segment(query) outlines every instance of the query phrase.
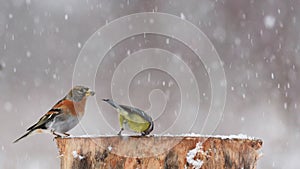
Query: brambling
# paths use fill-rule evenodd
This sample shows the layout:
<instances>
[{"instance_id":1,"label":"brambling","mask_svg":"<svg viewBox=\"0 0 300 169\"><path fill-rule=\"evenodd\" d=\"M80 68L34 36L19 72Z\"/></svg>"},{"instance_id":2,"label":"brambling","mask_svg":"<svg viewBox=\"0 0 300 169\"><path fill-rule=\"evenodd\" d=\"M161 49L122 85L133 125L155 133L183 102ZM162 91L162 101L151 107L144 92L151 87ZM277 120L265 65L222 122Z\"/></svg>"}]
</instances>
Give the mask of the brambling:
<instances>
[{"instance_id":1,"label":"brambling","mask_svg":"<svg viewBox=\"0 0 300 169\"><path fill-rule=\"evenodd\" d=\"M142 136L148 135L153 130L154 126L154 124L152 118L143 111L137 108L132 107L124 105L120 105L110 99L102 99L116 109L119 114L119 121L121 129L118 134L119 135L121 135L121 132L124 130L124 126L126 130L130 130L134 132L141 133Z\"/></svg>"},{"instance_id":2,"label":"brambling","mask_svg":"<svg viewBox=\"0 0 300 169\"><path fill-rule=\"evenodd\" d=\"M66 133L77 125L83 116L85 112L85 107L86 101L88 96L94 96L95 92L86 87L80 86L75 86L66 96L55 104L45 115L41 117L37 123L27 129L27 133L22 136L13 142L15 143L24 138L30 135L38 133L51 133L58 137L65 136L70 136Z\"/></svg>"}]
</instances>

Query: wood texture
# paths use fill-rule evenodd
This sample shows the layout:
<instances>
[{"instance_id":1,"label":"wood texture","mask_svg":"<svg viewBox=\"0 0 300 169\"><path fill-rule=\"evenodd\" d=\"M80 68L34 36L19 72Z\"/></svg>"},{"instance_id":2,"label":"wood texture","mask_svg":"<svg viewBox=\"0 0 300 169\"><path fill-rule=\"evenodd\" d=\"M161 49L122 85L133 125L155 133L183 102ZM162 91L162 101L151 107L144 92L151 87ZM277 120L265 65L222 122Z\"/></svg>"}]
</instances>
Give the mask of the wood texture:
<instances>
[{"instance_id":1,"label":"wood texture","mask_svg":"<svg viewBox=\"0 0 300 169\"><path fill-rule=\"evenodd\" d=\"M167 169L172 169L195 168L192 164L187 161L187 154L196 147L197 143L202 145L195 155L194 160L201 160L203 163L201 167L203 169L234 169L238 168L251 169L255 169L259 155L258 151L262 145L262 141L258 139L248 139L207 137L162 136L140 137L136 136L124 137L114 136L108 137L102 136L104 137L82 138L56 138L61 160L61 169L96 169L101 168L108 169L135 168L144 169L148 168L158 169L162 168Z\"/></svg>"}]
</instances>

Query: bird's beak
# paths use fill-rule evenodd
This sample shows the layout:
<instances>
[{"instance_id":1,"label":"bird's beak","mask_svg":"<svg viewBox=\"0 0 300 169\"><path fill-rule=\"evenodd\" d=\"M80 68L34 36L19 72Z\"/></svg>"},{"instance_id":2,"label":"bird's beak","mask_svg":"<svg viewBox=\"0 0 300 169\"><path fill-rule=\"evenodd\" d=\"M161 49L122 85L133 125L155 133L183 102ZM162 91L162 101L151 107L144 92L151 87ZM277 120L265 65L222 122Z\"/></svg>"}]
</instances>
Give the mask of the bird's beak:
<instances>
[{"instance_id":1,"label":"bird's beak","mask_svg":"<svg viewBox=\"0 0 300 169\"><path fill-rule=\"evenodd\" d=\"M89 89L86 93L86 96L91 96L95 95L95 92Z\"/></svg>"}]
</instances>

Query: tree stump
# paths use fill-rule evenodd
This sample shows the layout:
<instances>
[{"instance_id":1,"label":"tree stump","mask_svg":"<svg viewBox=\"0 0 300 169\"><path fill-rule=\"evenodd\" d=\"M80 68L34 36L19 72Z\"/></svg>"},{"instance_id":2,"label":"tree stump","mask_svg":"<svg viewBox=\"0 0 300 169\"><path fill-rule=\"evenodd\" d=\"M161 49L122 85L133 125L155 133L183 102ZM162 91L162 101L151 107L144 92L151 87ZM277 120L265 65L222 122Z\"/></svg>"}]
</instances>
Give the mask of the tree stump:
<instances>
[{"instance_id":1,"label":"tree stump","mask_svg":"<svg viewBox=\"0 0 300 169\"><path fill-rule=\"evenodd\" d=\"M101 168L109 169L134 168L145 169L150 168L157 169L161 168L168 169L200 168L205 169L235 169L239 168L250 169L255 169L257 161L260 156L258 151L262 145L262 140L243 137L212 137L190 136L151 136L147 137L133 136L102 136L100 137L82 137L60 138L56 138L61 160L61 169L97 169Z\"/></svg>"}]
</instances>

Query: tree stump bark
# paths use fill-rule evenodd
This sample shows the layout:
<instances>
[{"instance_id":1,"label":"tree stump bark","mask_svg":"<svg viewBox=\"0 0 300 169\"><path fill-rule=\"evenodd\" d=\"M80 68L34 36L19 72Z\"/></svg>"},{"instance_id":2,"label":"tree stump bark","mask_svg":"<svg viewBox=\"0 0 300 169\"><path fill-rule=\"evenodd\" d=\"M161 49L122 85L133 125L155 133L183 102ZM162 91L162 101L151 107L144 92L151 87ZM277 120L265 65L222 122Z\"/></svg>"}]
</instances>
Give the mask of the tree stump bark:
<instances>
[{"instance_id":1,"label":"tree stump bark","mask_svg":"<svg viewBox=\"0 0 300 169\"><path fill-rule=\"evenodd\" d=\"M255 169L257 161L260 156L258 151L262 145L262 141L257 139L222 137L179 136L152 136L148 137L130 136L103 136L99 137L84 137L62 138L56 138L61 160L61 169L96 169L101 168L109 169L134 168L145 169L149 168L157 169L161 168L168 169L200 168L205 169L235 169L239 168L250 169Z\"/></svg>"}]
</instances>

